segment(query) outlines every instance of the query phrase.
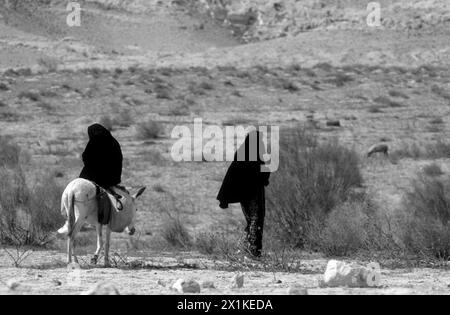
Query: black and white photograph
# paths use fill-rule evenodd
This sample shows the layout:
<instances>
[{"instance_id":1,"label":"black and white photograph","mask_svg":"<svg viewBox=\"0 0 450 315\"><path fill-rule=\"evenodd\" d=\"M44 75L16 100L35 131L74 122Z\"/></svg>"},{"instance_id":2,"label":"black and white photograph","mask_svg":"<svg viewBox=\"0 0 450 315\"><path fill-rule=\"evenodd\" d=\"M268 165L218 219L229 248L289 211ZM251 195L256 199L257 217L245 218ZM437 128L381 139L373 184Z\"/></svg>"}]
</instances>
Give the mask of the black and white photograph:
<instances>
[{"instance_id":1,"label":"black and white photograph","mask_svg":"<svg viewBox=\"0 0 450 315\"><path fill-rule=\"evenodd\" d=\"M450 295L450 0L0 0L0 295L142 295L159 297L148 301L174 312L271 312L285 310L301 296L328 295Z\"/></svg>"}]
</instances>

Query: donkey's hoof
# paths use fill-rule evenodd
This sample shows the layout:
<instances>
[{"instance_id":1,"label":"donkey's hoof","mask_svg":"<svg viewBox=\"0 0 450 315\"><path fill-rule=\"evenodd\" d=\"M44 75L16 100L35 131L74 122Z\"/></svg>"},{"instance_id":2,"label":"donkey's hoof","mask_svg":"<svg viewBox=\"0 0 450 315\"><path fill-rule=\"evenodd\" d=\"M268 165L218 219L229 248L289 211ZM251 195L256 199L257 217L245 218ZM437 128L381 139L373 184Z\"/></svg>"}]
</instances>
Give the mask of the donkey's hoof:
<instances>
[{"instance_id":1,"label":"donkey's hoof","mask_svg":"<svg viewBox=\"0 0 450 315\"><path fill-rule=\"evenodd\" d=\"M98 257L99 259L98 255L94 255L92 259L91 260L91 264L96 265L98 262Z\"/></svg>"}]
</instances>

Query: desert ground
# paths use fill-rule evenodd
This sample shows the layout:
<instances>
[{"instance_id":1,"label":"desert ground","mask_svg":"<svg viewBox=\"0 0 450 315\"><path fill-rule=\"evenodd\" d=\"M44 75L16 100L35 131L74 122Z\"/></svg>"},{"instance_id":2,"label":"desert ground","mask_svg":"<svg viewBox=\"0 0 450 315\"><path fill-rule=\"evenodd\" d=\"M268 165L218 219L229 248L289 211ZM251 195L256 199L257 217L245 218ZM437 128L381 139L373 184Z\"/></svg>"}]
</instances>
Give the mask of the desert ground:
<instances>
[{"instance_id":1,"label":"desert ground","mask_svg":"<svg viewBox=\"0 0 450 315\"><path fill-rule=\"evenodd\" d=\"M380 156L369 159L365 156L369 147L380 142L387 143L393 153L404 148L448 139L450 118L450 5L444 1L380 1L393 25L373 28L347 19L339 12L353 12L357 22L367 9L357 1L337 1L335 5L324 1L306 1L324 4L314 8L314 13L336 9L331 15L332 22L307 30L243 41L227 27L208 15L192 11L181 0L179 4L153 1L129 1L134 5L115 5L113 1L83 1L81 27L67 27L65 1L55 1L30 14L24 9L12 9L0 1L0 126L1 136L10 136L29 156L28 169L53 174L60 185L66 185L79 174L82 167L80 156L87 141L86 127L95 122L109 123L124 152L124 184L129 187L147 186L147 191L139 202L137 236L113 235L113 268L93 267L89 262L95 248L95 236L91 229L83 232L85 244L78 248L81 260L81 284L75 285L66 280L70 273L66 267L64 240L58 239L48 248L33 249L29 257L17 269L6 252L0 252L0 293L37 294L79 294L99 282L113 283L122 294L174 294L170 287L179 278L214 281L216 289L202 290L206 294L284 294L291 285L306 287L310 294L449 294L450 274L448 262L435 267L429 264L391 264L382 268L381 287L372 289L320 288L319 281L329 258L319 253L300 253L295 271L272 270L263 262L249 262L238 265L210 257L193 250L175 250L164 241L161 232L168 217L180 217L192 235L222 227L241 227L244 218L238 204L225 211L219 208L216 196L228 163L173 162L170 155L172 143L171 130L178 125L192 126L194 118L203 118L203 125L274 125L286 128L298 125L313 126L322 139L334 137L360 153L365 187L388 212L399 207L403 193L418 170L432 162L439 164L445 174L450 173L450 157L437 159L404 157L394 160ZM160 127L158 136L151 139L142 137L140 127L150 121ZM230 289L230 281L237 272L246 274L246 283L243 289ZM12 291L7 288L11 280L20 284ZM326 125L331 120L340 120L340 127ZM360 261L355 257L347 257L347 261Z\"/></svg>"}]
</instances>

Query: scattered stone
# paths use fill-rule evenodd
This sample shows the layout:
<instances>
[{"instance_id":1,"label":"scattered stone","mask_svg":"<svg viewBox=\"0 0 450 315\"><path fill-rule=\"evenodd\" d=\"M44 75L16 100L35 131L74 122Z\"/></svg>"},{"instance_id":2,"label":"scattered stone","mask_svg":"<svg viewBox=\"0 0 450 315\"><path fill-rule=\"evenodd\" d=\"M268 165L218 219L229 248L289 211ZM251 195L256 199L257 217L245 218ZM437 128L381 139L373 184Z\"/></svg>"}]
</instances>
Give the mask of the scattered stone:
<instances>
[{"instance_id":1,"label":"scattered stone","mask_svg":"<svg viewBox=\"0 0 450 315\"><path fill-rule=\"evenodd\" d=\"M281 284L284 283L280 280L277 280L276 283L277 284Z\"/></svg>"},{"instance_id":2,"label":"scattered stone","mask_svg":"<svg viewBox=\"0 0 450 315\"><path fill-rule=\"evenodd\" d=\"M119 291L118 290L114 285L105 283L98 283L91 289L82 293L82 295L93 295L91 296L100 295L120 295Z\"/></svg>"},{"instance_id":3,"label":"scattered stone","mask_svg":"<svg viewBox=\"0 0 450 315\"><path fill-rule=\"evenodd\" d=\"M174 290L181 294L190 293L199 293L201 292L201 288L199 284L199 283L194 280L190 280L178 279L172 287Z\"/></svg>"},{"instance_id":4,"label":"scattered stone","mask_svg":"<svg viewBox=\"0 0 450 315\"><path fill-rule=\"evenodd\" d=\"M234 289L238 289L243 288L245 279L243 274L238 274L234 276L232 280L232 288Z\"/></svg>"},{"instance_id":5,"label":"scattered stone","mask_svg":"<svg viewBox=\"0 0 450 315\"><path fill-rule=\"evenodd\" d=\"M19 281L12 279L10 280L8 280L6 284L9 289L9 290L14 291L20 288L21 284Z\"/></svg>"},{"instance_id":6,"label":"scattered stone","mask_svg":"<svg viewBox=\"0 0 450 315\"><path fill-rule=\"evenodd\" d=\"M357 288L378 287L380 279L380 268L378 264L374 263L366 267L356 264L349 264L331 259L328 264L321 286L324 287L352 287Z\"/></svg>"},{"instance_id":7,"label":"scattered stone","mask_svg":"<svg viewBox=\"0 0 450 315\"><path fill-rule=\"evenodd\" d=\"M207 289L215 289L215 285L213 281L204 281L202 284L202 288Z\"/></svg>"},{"instance_id":8,"label":"scattered stone","mask_svg":"<svg viewBox=\"0 0 450 315\"><path fill-rule=\"evenodd\" d=\"M62 284L62 282L58 279L53 279L52 282L55 286L61 286Z\"/></svg>"},{"instance_id":9,"label":"scattered stone","mask_svg":"<svg viewBox=\"0 0 450 315\"><path fill-rule=\"evenodd\" d=\"M287 295L291 295L306 296L308 295L308 290L305 288L298 286L290 286L287 291Z\"/></svg>"}]
</instances>

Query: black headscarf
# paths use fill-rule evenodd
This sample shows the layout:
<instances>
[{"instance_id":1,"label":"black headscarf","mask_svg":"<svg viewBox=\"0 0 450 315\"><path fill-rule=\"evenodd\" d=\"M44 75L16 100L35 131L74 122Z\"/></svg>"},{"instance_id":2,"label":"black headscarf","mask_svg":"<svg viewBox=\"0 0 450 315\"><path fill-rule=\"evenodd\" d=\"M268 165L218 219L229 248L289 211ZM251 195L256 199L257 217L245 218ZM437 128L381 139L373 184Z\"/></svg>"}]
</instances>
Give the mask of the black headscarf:
<instances>
[{"instance_id":1,"label":"black headscarf","mask_svg":"<svg viewBox=\"0 0 450 315\"><path fill-rule=\"evenodd\" d=\"M94 124L88 128L89 141L82 157L84 163L84 167L80 175L80 177L94 182L100 186L106 189L119 184L121 181L123 156L120 145L117 141L106 128L99 124Z\"/></svg>"},{"instance_id":2,"label":"black headscarf","mask_svg":"<svg viewBox=\"0 0 450 315\"><path fill-rule=\"evenodd\" d=\"M253 199L263 186L267 186L269 182L270 172L261 172L261 167L265 163L260 159L260 154L265 154L265 148L262 139L262 133L258 131L252 131L247 136L245 141L235 153L234 160L230 166L224 179L217 198L220 202L220 207L227 208L229 203L234 203L244 202Z\"/></svg>"}]
</instances>

